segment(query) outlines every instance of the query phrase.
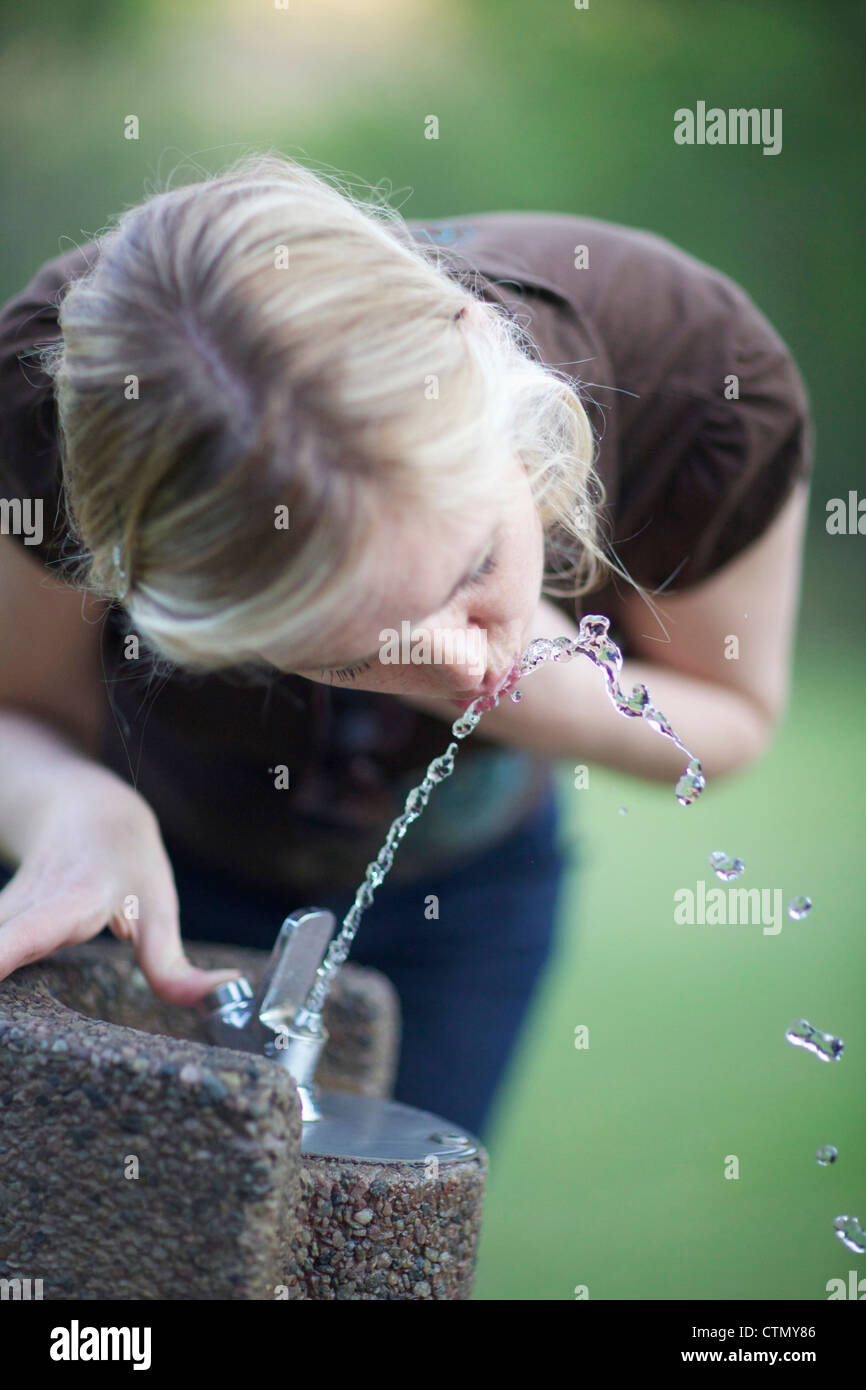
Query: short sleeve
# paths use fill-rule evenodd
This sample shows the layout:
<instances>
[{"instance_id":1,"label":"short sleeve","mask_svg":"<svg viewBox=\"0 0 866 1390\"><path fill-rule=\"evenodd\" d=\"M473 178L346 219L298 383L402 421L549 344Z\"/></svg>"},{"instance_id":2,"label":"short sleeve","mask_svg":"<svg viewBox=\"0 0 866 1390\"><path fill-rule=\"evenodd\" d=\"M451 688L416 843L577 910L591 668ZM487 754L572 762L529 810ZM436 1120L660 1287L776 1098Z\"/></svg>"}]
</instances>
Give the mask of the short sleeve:
<instances>
[{"instance_id":1,"label":"short sleeve","mask_svg":"<svg viewBox=\"0 0 866 1390\"><path fill-rule=\"evenodd\" d=\"M788 346L746 291L727 275L655 233L589 218L557 214L484 214L448 229L487 276L497 275L526 287L544 361L569 370L588 409L598 445L595 465L607 498L600 522L603 547L646 590L673 593L693 587L722 569L767 531L799 481L812 475L814 438L809 399L801 373ZM618 598L631 590L626 578L602 573L593 594L554 601L571 614L590 611L615 612Z\"/></svg>"},{"instance_id":2,"label":"short sleeve","mask_svg":"<svg viewBox=\"0 0 866 1390\"><path fill-rule=\"evenodd\" d=\"M683 566L669 586L671 592L689 588L714 575L760 537L776 518L798 482L811 478L814 458L814 433L808 393L791 352L743 292L731 321L732 346L724 389L708 400L701 427L661 500L668 540L660 545L649 578L661 585L678 564Z\"/></svg>"},{"instance_id":3,"label":"short sleeve","mask_svg":"<svg viewBox=\"0 0 866 1390\"><path fill-rule=\"evenodd\" d=\"M814 431L808 393L791 351L745 292L718 272L709 272L725 300L725 313L707 326L714 339L701 370L690 379L681 369L674 381L662 378L641 401L622 437L614 553L634 580L651 591L681 592L709 579L765 533L800 481L810 479L814 458ZM604 584L604 599L628 589L624 579Z\"/></svg>"},{"instance_id":4,"label":"short sleeve","mask_svg":"<svg viewBox=\"0 0 866 1390\"><path fill-rule=\"evenodd\" d=\"M0 495L6 502L4 513L11 536L58 577L64 578L67 563L75 556L75 545L70 537L63 502L62 471L58 447L56 408L52 381L39 367L38 350L59 339L58 307L64 285L87 265L84 247L44 263L28 285L0 308Z\"/></svg>"}]
</instances>

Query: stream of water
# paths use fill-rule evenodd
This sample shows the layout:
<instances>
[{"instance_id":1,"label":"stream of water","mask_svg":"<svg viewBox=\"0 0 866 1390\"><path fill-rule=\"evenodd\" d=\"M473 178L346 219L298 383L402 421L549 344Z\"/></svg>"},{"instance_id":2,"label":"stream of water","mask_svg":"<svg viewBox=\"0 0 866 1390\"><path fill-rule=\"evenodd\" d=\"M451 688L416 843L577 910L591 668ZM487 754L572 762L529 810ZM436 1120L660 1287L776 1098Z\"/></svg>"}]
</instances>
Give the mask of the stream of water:
<instances>
[{"instance_id":1,"label":"stream of water","mask_svg":"<svg viewBox=\"0 0 866 1390\"><path fill-rule=\"evenodd\" d=\"M509 680L496 696L481 696L451 725L453 738L460 741L472 733L487 710L495 707L505 692L516 704L522 696L514 683L550 661L561 664L583 655L601 669L610 699L619 713L628 718L642 718L658 733L672 740L689 761L675 788L679 805L691 805L704 790L705 780L699 760L683 744L662 712L654 706L646 686L638 683L626 697L617 680L624 664L621 651L608 635L609 619L599 615L586 615L580 622L578 638L536 639L520 654ZM422 782L408 792L403 812L393 820L378 856L368 866L353 903L320 966L298 1022L315 1032L320 1028L318 1017L335 973L346 959L363 915L392 864L396 849L411 823L421 815L435 786L452 773L459 743L451 742L443 754L431 761Z\"/></svg>"},{"instance_id":2,"label":"stream of water","mask_svg":"<svg viewBox=\"0 0 866 1390\"><path fill-rule=\"evenodd\" d=\"M517 660L508 681L496 695L479 697L450 727L454 741L469 737L487 710L496 707L504 693L517 704L522 696L515 683L549 661L562 664L583 655L601 670L612 704L624 718L642 718L659 734L672 740L689 760L674 789L679 805L693 805L706 785L700 761L683 744L662 712L654 706L646 686L638 683L626 697L618 681L624 663L621 651L609 636L609 619L600 615L586 615L580 623L578 638L534 639ZM346 959L363 915L392 864L396 850L411 823L421 815L435 786L452 774L459 744L452 740L443 754L432 760L421 783L408 792L403 812L393 820L378 856L368 866L353 903L320 966L313 985L294 1024L316 1034L321 1033L321 1009L336 971ZM786 1040L826 1061L841 1059L843 1041L800 1018L787 1029ZM866 1235L857 1218L846 1215L836 1218L833 1229L849 1250L860 1254L866 1252ZM710 866L722 881L738 878L745 868L743 861L716 850L710 857ZM798 897L789 905L789 915L796 920L804 918L812 907L808 897ZM830 1144L818 1149L817 1160L824 1167L836 1162L837 1150Z\"/></svg>"}]
</instances>

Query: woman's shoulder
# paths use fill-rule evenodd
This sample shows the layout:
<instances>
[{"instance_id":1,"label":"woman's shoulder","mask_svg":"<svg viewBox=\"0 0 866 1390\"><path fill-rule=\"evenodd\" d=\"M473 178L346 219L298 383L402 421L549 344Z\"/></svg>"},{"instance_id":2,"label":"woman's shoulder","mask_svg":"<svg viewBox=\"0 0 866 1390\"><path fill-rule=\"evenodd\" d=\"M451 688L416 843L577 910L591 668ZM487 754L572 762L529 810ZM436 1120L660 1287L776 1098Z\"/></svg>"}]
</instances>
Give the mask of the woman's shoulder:
<instances>
[{"instance_id":1,"label":"woman's shoulder","mask_svg":"<svg viewBox=\"0 0 866 1390\"><path fill-rule=\"evenodd\" d=\"M582 301L592 300L608 282L624 270L640 274L644 267L651 267L657 274L666 272L669 277L718 273L664 236L650 231L589 216L558 212L504 210L467 214L446 218L407 221L408 228L417 240L429 242L487 269L547 287L569 299L580 285Z\"/></svg>"},{"instance_id":2,"label":"woman's shoulder","mask_svg":"<svg viewBox=\"0 0 866 1390\"><path fill-rule=\"evenodd\" d=\"M437 245L459 265L477 270L486 277L557 297L578 324L595 329L603 341L620 387L654 389L663 379L668 388L703 394L716 391L717 349L726 329L736 322L740 338L747 333L780 359L790 355L787 345L745 289L731 277L659 233L592 217L555 212L498 211L407 223L415 239Z\"/></svg>"},{"instance_id":3,"label":"woman's shoulder","mask_svg":"<svg viewBox=\"0 0 866 1390\"><path fill-rule=\"evenodd\" d=\"M38 350L59 336L58 320L59 306L65 288L90 268L99 254L99 242L90 242L70 249L43 262L25 285L0 304L0 387L3 408L0 412L0 428L19 399L32 403L39 392L50 388L50 383L40 370L37 359Z\"/></svg>"},{"instance_id":4,"label":"woman's shoulder","mask_svg":"<svg viewBox=\"0 0 866 1390\"><path fill-rule=\"evenodd\" d=\"M22 330L36 317L55 317L62 291L68 284L91 268L99 254L100 241L94 240L71 247L42 261L24 285L3 301L0 310L0 319L5 335L10 328ZM28 309L34 312L26 314Z\"/></svg>"},{"instance_id":5,"label":"woman's shoulder","mask_svg":"<svg viewBox=\"0 0 866 1390\"><path fill-rule=\"evenodd\" d=\"M594 218L557 213L494 212L417 224L418 232L522 302L542 358L550 365L568 368L586 405L599 443L596 466L606 488L605 531L635 580L653 589L676 574L676 588L688 588L718 570L767 528L797 481L812 472L814 444L809 395L789 345L745 288L728 275L659 234Z\"/></svg>"},{"instance_id":6,"label":"woman's shoulder","mask_svg":"<svg viewBox=\"0 0 866 1390\"><path fill-rule=\"evenodd\" d=\"M0 306L0 487L7 502L38 508L43 521L40 542L29 548L52 569L63 564L69 538L61 503L62 480L57 441L53 383L40 366L39 351L59 338L58 316L59 304L66 286L89 268L98 252L95 242L74 247L42 263L27 283Z\"/></svg>"}]
</instances>

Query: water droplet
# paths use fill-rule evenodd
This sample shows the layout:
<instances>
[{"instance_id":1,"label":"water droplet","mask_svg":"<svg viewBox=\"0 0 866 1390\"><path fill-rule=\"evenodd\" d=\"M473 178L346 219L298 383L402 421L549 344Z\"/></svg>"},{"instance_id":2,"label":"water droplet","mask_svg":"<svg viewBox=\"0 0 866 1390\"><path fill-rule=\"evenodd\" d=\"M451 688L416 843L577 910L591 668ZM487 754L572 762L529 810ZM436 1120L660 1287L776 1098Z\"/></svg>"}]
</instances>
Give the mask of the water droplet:
<instances>
[{"instance_id":1,"label":"water droplet","mask_svg":"<svg viewBox=\"0 0 866 1390\"><path fill-rule=\"evenodd\" d=\"M673 732L671 726L664 715L652 705L648 705L644 713L644 717L647 723L659 732L668 736L672 736Z\"/></svg>"},{"instance_id":2,"label":"water droplet","mask_svg":"<svg viewBox=\"0 0 866 1390\"><path fill-rule=\"evenodd\" d=\"M841 1059L844 1044L842 1040L830 1034L821 1032L803 1018L790 1025L786 1033L787 1040L794 1045L805 1048L821 1059L827 1061Z\"/></svg>"},{"instance_id":3,"label":"water droplet","mask_svg":"<svg viewBox=\"0 0 866 1390\"><path fill-rule=\"evenodd\" d=\"M626 815L628 812L628 808L623 806L619 808L618 813L620 815Z\"/></svg>"},{"instance_id":4,"label":"water droplet","mask_svg":"<svg viewBox=\"0 0 866 1390\"><path fill-rule=\"evenodd\" d=\"M715 851L709 855L709 862L717 877L723 881L728 881L739 877L745 869L744 861L738 858L733 858L722 851Z\"/></svg>"},{"instance_id":5,"label":"water droplet","mask_svg":"<svg viewBox=\"0 0 866 1390\"><path fill-rule=\"evenodd\" d=\"M522 699L522 692L518 689L511 691L509 696L510 700L514 703L519 703Z\"/></svg>"},{"instance_id":6,"label":"water droplet","mask_svg":"<svg viewBox=\"0 0 866 1390\"><path fill-rule=\"evenodd\" d=\"M825 1166L835 1163L838 1156L838 1151L833 1145L825 1145L816 1150L816 1157L819 1164Z\"/></svg>"},{"instance_id":7,"label":"water droplet","mask_svg":"<svg viewBox=\"0 0 866 1390\"><path fill-rule=\"evenodd\" d=\"M812 902L807 896L798 896L793 899L788 908L788 913L789 917L795 920L800 920L804 918L812 908Z\"/></svg>"},{"instance_id":8,"label":"water droplet","mask_svg":"<svg viewBox=\"0 0 866 1390\"><path fill-rule=\"evenodd\" d=\"M422 788L416 787L409 792L406 801L406 810L415 815L420 815L427 803L428 795Z\"/></svg>"},{"instance_id":9,"label":"water droplet","mask_svg":"<svg viewBox=\"0 0 866 1390\"><path fill-rule=\"evenodd\" d=\"M849 1250L859 1254L866 1253L866 1233L856 1217L844 1215L837 1217L834 1221L834 1228L835 1232Z\"/></svg>"},{"instance_id":10,"label":"water droplet","mask_svg":"<svg viewBox=\"0 0 866 1390\"><path fill-rule=\"evenodd\" d=\"M481 718L481 714L471 708L467 711L454 722L451 729L452 734L455 738L462 739L468 736L477 725Z\"/></svg>"},{"instance_id":11,"label":"water droplet","mask_svg":"<svg viewBox=\"0 0 866 1390\"><path fill-rule=\"evenodd\" d=\"M579 627L579 637L581 642L606 637L609 629L609 619L601 615L586 615L581 620Z\"/></svg>"},{"instance_id":12,"label":"water droplet","mask_svg":"<svg viewBox=\"0 0 866 1390\"><path fill-rule=\"evenodd\" d=\"M431 767L431 771L435 770L439 774L446 776L452 775L454 768L454 745L451 745L448 750L432 762Z\"/></svg>"},{"instance_id":13,"label":"water droplet","mask_svg":"<svg viewBox=\"0 0 866 1390\"><path fill-rule=\"evenodd\" d=\"M609 669L619 672L622 668L623 662L622 652L612 642L606 641L598 644L597 653L598 660Z\"/></svg>"},{"instance_id":14,"label":"water droplet","mask_svg":"<svg viewBox=\"0 0 866 1390\"><path fill-rule=\"evenodd\" d=\"M690 805L695 801L704 789L705 785L705 779L701 769L701 763L694 757L689 763L685 771L677 783L675 791L678 802L682 805Z\"/></svg>"},{"instance_id":15,"label":"water droplet","mask_svg":"<svg viewBox=\"0 0 866 1390\"><path fill-rule=\"evenodd\" d=\"M524 672L530 671L545 663L553 651L553 643L548 639L540 638L531 642L523 654L520 663L520 669Z\"/></svg>"}]
</instances>

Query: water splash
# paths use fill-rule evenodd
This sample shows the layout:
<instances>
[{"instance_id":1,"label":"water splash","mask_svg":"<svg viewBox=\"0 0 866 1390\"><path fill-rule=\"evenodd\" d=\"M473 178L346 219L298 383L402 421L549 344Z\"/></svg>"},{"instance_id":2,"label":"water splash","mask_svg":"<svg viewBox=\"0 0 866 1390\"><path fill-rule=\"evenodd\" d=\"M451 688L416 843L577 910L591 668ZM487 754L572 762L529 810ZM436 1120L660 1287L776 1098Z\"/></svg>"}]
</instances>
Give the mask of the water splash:
<instances>
[{"instance_id":1,"label":"water splash","mask_svg":"<svg viewBox=\"0 0 866 1390\"><path fill-rule=\"evenodd\" d=\"M823 1166L827 1166L836 1162L838 1155L837 1149L832 1145L824 1145L816 1151L817 1162Z\"/></svg>"},{"instance_id":2,"label":"water splash","mask_svg":"<svg viewBox=\"0 0 866 1390\"><path fill-rule=\"evenodd\" d=\"M840 1060L844 1045L841 1039L815 1029L806 1019L801 1019L790 1025L786 1033L786 1039L795 1046L803 1047L824 1061Z\"/></svg>"},{"instance_id":3,"label":"water splash","mask_svg":"<svg viewBox=\"0 0 866 1390\"><path fill-rule=\"evenodd\" d=\"M812 902L807 896L799 896L794 898L788 907L788 913L789 917L795 920L800 920L804 918L812 908Z\"/></svg>"},{"instance_id":4,"label":"water splash","mask_svg":"<svg viewBox=\"0 0 866 1390\"><path fill-rule=\"evenodd\" d=\"M657 732L672 740L690 761L676 785L675 794L680 805L691 805L706 787L701 763L682 743L663 714L653 705L645 684L635 685L629 697L623 693L617 678L623 667L622 653L608 635L609 619L600 615L586 615L580 622L578 638L534 639L515 662L507 680L497 694L480 697L451 724L453 739L464 740L477 726L484 713L497 706L504 693L516 704L521 698L516 682L548 662L565 663L582 654L602 670L611 702L624 717L643 717ZM431 762L421 783L407 794L403 812L395 818L387 833L386 840L375 861L369 863L353 903L320 966L297 1023L317 1031L321 1026L318 1017L335 972L347 957L362 916L392 864L396 848L411 823L423 812L434 786L452 773L459 744L451 742L445 752Z\"/></svg>"},{"instance_id":5,"label":"water splash","mask_svg":"<svg viewBox=\"0 0 866 1390\"><path fill-rule=\"evenodd\" d=\"M709 862L717 877L723 881L728 881L738 877L744 872L745 866L743 859L730 857L723 851L715 851L709 855Z\"/></svg>"},{"instance_id":6,"label":"water splash","mask_svg":"<svg viewBox=\"0 0 866 1390\"><path fill-rule=\"evenodd\" d=\"M691 805L705 788L705 779L700 761L683 744L662 712L653 705L647 687L641 683L635 685L627 697L619 685L618 677L623 667L622 653L609 636L609 620L601 615L586 615L580 622L578 638L537 639L530 643L517 664L517 677L528 674L548 662L565 663L579 655L585 656L602 671L610 698L616 709L625 717L645 719L657 732L672 740L688 759L686 769L676 785L676 797L680 805ZM478 704L489 709L491 697L484 697L461 718L471 715ZM451 731L459 738L459 719Z\"/></svg>"},{"instance_id":7,"label":"water splash","mask_svg":"<svg viewBox=\"0 0 866 1390\"><path fill-rule=\"evenodd\" d=\"M849 1250L859 1254L866 1253L866 1233L860 1223L858 1218L846 1215L841 1215L834 1220L834 1228L835 1232Z\"/></svg>"},{"instance_id":8,"label":"water splash","mask_svg":"<svg viewBox=\"0 0 866 1390\"><path fill-rule=\"evenodd\" d=\"M686 770L677 783L675 789L678 802L682 805L691 805L701 793L705 786L705 780L699 760L693 757L687 766Z\"/></svg>"}]
</instances>

